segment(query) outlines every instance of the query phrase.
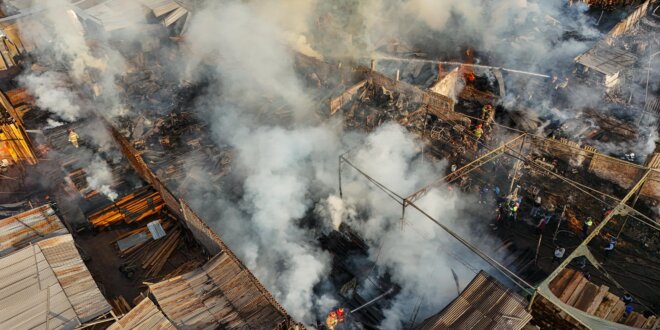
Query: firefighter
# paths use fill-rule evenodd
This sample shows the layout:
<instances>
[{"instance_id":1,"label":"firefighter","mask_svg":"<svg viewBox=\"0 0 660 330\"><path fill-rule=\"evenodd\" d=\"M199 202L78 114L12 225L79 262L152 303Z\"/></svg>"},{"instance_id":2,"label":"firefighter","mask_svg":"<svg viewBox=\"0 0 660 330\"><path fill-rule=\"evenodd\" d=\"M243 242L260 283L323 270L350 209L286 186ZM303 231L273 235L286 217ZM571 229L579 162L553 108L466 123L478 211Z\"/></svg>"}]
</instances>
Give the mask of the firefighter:
<instances>
[{"instance_id":1,"label":"firefighter","mask_svg":"<svg viewBox=\"0 0 660 330\"><path fill-rule=\"evenodd\" d=\"M344 321L346 316L346 313L344 308L343 307L336 309L337 319L339 323Z\"/></svg>"},{"instance_id":2,"label":"firefighter","mask_svg":"<svg viewBox=\"0 0 660 330\"><path fill-rule=\"evenodd\" d=\"M331 311L328 315L326 319L326 327L330 330L334 330L335 327L338 323L338 317L336 312L335 311Z\"/></svg>"},{"instance_id":3,"label":"firefighter","mask_svg":"<svg viewBox=\"0 0 660 330\"><path fill-rule=\"evenodd\" d=\"M483 120L487 120L490 117L492 110L493 109L491 104L486 104L482 109L482 118Z\"/></svg>"},{"instance_id":4,"label":"firefighter","mask_svg":"<svg viewBox=\"0 0 660 330\"><path fill-rule=\"evenodd\" d=\"M477 140L478 140L482 137L484 130L483 132L482 124L478 124L475 129L474 132L475 137L476 135Z\"/></svg>"},{"instance_id":5,"label":"firefighter","mask_svg":"<svg viewBox=\"0 0 660 330\"><path fill-rule=\"evenodd\" d=\"M72 129L68 129L68 141L72 143L72 144L75 148L79 148L79 137L77 133Z\"/></svg>"},{"instance_id":6,"label":"firefighter","mask_svg":"<svg viewBox=\"0 0 660 330\"><path fill-rule=\"evenodd\" d=\"M489 128L491 123L493 119L493 114L494 110L492 105L490 104L486 104L482 109L482 119L487 128Z\"/></svg>"}]
</instances>

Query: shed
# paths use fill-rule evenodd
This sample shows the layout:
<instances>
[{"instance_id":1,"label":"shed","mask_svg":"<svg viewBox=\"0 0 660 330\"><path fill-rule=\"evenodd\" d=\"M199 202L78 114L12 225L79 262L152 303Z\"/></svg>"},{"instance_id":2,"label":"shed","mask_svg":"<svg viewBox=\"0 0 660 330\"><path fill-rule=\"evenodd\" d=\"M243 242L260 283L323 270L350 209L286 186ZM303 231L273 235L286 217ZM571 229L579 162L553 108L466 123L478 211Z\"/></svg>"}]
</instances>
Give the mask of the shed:
<instances>
[{"instance_id":1,"label":"shed","mask_svg":"<svg viewBox=\"0 0 660 330\"><path fill-rule=\"evenodd\" d=\"M637 62L637 57L633 54L620 48L608 45L602 42L598 42L595 46L585 53L578 56L575 60L583 69L582 74L587 77L594 80L598 83L604 85L609 92L621 84L625 72L633 69Z\"/></svg>"},{"instance_id":2,"label":"shed","mask_svg":"<svg viewBox=\"0 0 660 330\"><path fill-rule=\"evenodd\" d=\"M81 324L111 311L111 307L101 293L82 260L74 244L72 236L68 234L42 240L4 257L0 259L0 329L72 329Z\"/></svg>"},{"instance_id":3,"label":"shed","mask_svg":"<svg viewBox=\"0 0 660 330\"><path fill-rule=\"evenodd\" d=\"M471 329L476 330L481 329L485 330L496 329L522 329L533 317L525 310L526 304L525 300L510 289L485 272L481 270L459 296L440 312L424 320L416 329Z\"/></svg>"}]
</instances>

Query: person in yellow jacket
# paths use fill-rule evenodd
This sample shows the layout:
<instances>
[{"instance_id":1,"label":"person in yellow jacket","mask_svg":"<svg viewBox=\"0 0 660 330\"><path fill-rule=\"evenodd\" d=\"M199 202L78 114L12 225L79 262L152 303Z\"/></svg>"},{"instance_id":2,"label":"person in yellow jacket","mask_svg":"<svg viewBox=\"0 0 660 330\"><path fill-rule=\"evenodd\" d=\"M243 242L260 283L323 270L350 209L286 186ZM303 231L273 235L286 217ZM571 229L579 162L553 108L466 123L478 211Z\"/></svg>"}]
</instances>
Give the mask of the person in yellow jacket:
<instances>
[{"instance_id":1,"label":"person in yellow jacket","mask_svg":"<svg viewBox=\"0 0 660 330\"><path fill-rule=\"evenodd\" d=\"M484 130L483 132L482 124L478 124L475 129L474 132L475 135L477 139L480 139L482 137Z\"/></svg>"},{"instance_id":2,"label":"person in yellow jacket","mask_svg":"<svg viewBox=\"0 0 660 330\"><path fill-rule=\"evenodd\" d=\"M331 311L328 315L326 319L326 327L330 330L334 330L335 327L338 323L338 319L337 315L335 311Z\"/></svg>"},{"instance_id":3,"label":"person in yellow jacket","mask_svg":"<svg viewBox=\"0 0 660 330\"><path fill-rule=\"evenodd\" d=\"M68 135L68 141L72 143L72 144L75 148L79 148L79 141L78 143L79 138L78 134L72 129L68 129L69 134Z\"/></svg>"}]
</instances>

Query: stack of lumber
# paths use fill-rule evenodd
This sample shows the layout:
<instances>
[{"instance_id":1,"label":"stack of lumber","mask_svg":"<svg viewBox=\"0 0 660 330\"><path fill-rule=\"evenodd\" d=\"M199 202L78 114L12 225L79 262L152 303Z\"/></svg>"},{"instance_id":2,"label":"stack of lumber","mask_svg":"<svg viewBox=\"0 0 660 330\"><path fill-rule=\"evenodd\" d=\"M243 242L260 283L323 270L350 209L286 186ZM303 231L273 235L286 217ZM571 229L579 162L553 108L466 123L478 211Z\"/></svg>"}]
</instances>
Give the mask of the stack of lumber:
<instances>
[{"instance_id":1,"label":"stack of lumber","mask_svg":"<svg viewBox=\"0 0 660 330\"><path fill-rule=\"evenodd\" d=\"M117 242L125 238L142 233L147 233L147 235L151 236L148 228L146 225L141 227L124 233L119 235L113 242L118 249ZM141 248L141 246L148 242L145 242L140 244L130 247L120 252L120 257L126 257L130 255L137 250ZM167 233L175 224L175 222L167 218L158 220L162 227Z\"/></svg>"},{"instance_id":2,"label":"stack of lumber","mask_svg":"<svg viewBox=\"0 0 660 330\"><path fill-rule=\"evenodd\" d=\"M152 216L160 213L164 206L164 202L160 194L147 187L145 187L121 198L114 203L106 206L99 210L88 215L88 219L91 224L98 227L106 227L120 222L131 223L140 221Z\"/></svg>"},{"instance_id":3,"label":"stack of lumber","mask_svg":"<svg viewBox=\"0 0 660 330\"><path fill-rule=\"evenodd\" d=\"M564 269L549 285L550 290L563 302L589 314L607 320L624 324L630 326L646 329L653 329L660 325L660 321L654 315L648 319L639 313L633 312L628 315L624 316L626 307L621 298L609 291L609 287L604 285L599 286L592 283L584 277L582 272L571 269ZM561 311L560 316L567 320L571 318Z\"/></svg>"},{"instance_id":4,"label":"stack of lumber","mask_svg":"<svg viewBox=\"0 0 660 330\"><path fill-rule=\"evenodd\" d=\"M172 222L165 222L163 226L167 233L165 237L158 240L151 240L132 247L124 251L120 255L125 259L124 266L130 268L140 270L143 278L150 278L158 276L170 257L183 241L183 234L180 227L176 224L172 224Z\"/></svg>"}]
</instances>

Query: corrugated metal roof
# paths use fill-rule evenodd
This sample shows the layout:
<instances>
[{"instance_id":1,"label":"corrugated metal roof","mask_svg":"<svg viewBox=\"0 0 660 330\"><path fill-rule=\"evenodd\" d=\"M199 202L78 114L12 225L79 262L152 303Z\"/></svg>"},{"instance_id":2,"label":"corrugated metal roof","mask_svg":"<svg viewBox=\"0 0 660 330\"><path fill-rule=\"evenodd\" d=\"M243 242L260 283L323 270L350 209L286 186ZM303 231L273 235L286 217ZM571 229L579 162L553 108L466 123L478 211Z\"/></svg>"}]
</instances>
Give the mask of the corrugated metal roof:
<instances>
[{"instance_id":1,"label":"corrugated metal roof","mask_svg":"<svg viewBox=\"0 0 660 330\"><path fill-rule=\"evenodd\" d=\"M122 317L119 321L111 325L108 330L140 329L163 330L176 329L173 325L158 308L151 299L145 298L128 313Z\"/></svg>"},{"instance_id":2,"label":"corrugated metal roof","mask_svg":"<svg viewBox=\"0 0 660 330\"><path fill-rule=\"evenodd\" d=\"M149 286L158 304L169 319L173 321L176 327L180 329L214 329L219 327L232 329L237 328L272 328L285 318L274 305L273 306L251 279L248 271L226 253L221 253L212 258L205 266L191 272Z\"/></svg>"},{"instance_id":3,"label":"corrugated metal roof","mask_svg":"<svg viewBox=\"0 0 660 330\"><path fill-rule=\"evenodd\" d=\"M143 23L142 14L147 12L146 8L132 0L108 0L84 10L84 13L100 21L106 31L112 31L136 25L136 24Z\"/></svg>"},{"instance_id":4,"label":"corrugated metal roof","mask_svg":"<svg viewBox=\"0 0 660 330\"><path fill-rule=\"evenodd\" d=\"M637 62L637 57L633 54L622 49L602 43L598 43L598 44L585 53L576 57L576 62L606 75L612 75L627 69L631 69Z\"/></svg>"},{"instance_id":5,"label":"corrugated metal roof","mask_svg":"<svg viewBox=\"0 0 660 330\"><path fill-rule=\"evenodd\" d=\"M68 232L58 217L49 205L43 205L43 206L0 220L0 256L3 256L11 252L41 240L45 238L67 234Z\"/></svg>"},{"instance_id":6,"label":"corrugated metal roof","mask_svg":"<svg viewBox=\"0 0 660 330\"><path fill-rule=\"evenodd\" d=\"M49 329L72 329L78 325L110 311L111 307L102 295L88 271L76 249L71 235L66 235L49 238L15 252L0 259L0 329L26 329L30 328Z\"/></svg>"},{"instance_id":7,"label":"corrugated metal roof","mask_svg":"<svg viewBox=\"0 0 660 330\"><path fill-rule=\"evenodd\" d=\"M526 305L523 299L483 271L481 271L454 301L439 313L426 319L418 328L419 329L495 329L520 329L531 320L532 316L525 309Z\"/></svg>"}]
</instances>

